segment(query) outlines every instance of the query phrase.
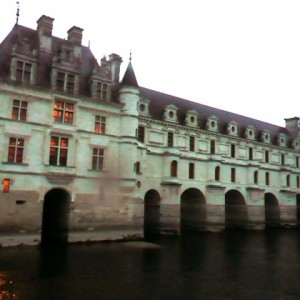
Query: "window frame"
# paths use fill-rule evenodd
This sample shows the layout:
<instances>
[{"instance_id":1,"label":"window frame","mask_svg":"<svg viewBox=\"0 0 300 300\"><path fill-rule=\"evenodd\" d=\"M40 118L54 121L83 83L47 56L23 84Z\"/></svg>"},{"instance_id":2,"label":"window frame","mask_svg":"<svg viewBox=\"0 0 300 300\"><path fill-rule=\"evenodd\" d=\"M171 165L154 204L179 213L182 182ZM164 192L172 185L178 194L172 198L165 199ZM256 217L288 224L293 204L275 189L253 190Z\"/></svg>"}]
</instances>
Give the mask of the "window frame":
<instances>
[{"instance_id":1,"label":"window frame","mask_svg":"<svg viewBox=\"0 0 300 300\"><path fill-rule=\"evenodd\" d=\"M16 64L16 80L17 82L28 83L28 85L31 81L32 69L32 63L28 62L23 60L17 59ZM22 64L22 66L19 65ZM28 66L29 68L29 69L27 68Z\"/></svg>"},{"instance_id":2,"label":"window frame","mask_svg":"<svg viewBox=\"0 0 300 300\"><path fill-rule=\"evenodd\" d=\"M145 143L145 127L143 126L138 126L137 133L137 140L142 143Z\"/></svg>"},{"instance_id":3,"label":"window frame","mask_svg":"<svg viewBox=\"0 0 300 300\"><path fill-rule=\"evenodd\" d=\"M105 149L101 147L93 147L92 150L92 165L91 167L93 171L102 171L104 167L104 161Z\"/></svg>"},{"instance_id":4,"label":"window frame","mask_svg":"<svg viewBox=\"0 0 300 300\"><path fill-rule=\"evenodd\" d=\"M74 122L75 109L75 105L74 103L62 100L55 100L54 103L53 115L52 119L53 123L65 124L72 125ZM62 104L62 107L56 106L58 103ZM68 106L72 106L72 109L69 109ZM66 120L70 120L71 121L66 121ZM61 113L61 117L60 115Z\"/></svg>"},{"instance_id":5,"label":"window frame","mask_svg":"<svg viewBox=\"0 0 300 300\"><path fill-rule=\"evenodd\" d=\"M103 100L107 100L108 90L108 83L103 82L101 81L97 81L96 84L95 95L96 93L96 98L105 101Z\"/></svg>"},{"instance_id":6,"label":"window frame","mask_svg":"<svg viewBox=\"0 0 300 300\"><path fill-rule=\"evenodd\" d=\"M189 179L195 179L195 163L189 163Z\"/></svg>"},{"instance_id":7,"label":"window frame","mask_svg":"<svg viewBox=\"0 0 300 300\"><path fill-rule=\"evenodd\" d=\"M106 116L98 115L96 115L95 118L95 124L94 131L95 133L103 135L106 134L106 128L107 120Z\"/></svg>"},{"instance_id":8,"label":"window frame","mask_svg":"<svg viewBox=\"0 0 300 300\"><path fill-rule=\"evenodd\" d=\"M27 113L28 105L28 101L19 100L17 99L13 99L12 108L12 114L11 118L14 120L21 121L26 121L27 119Z\"/></svg>"},{"instance_id":9,"label":"window frame","mask_svg":"<svg viewBox=\"0 0 300 300\"><path fill-rule=\"evenodd\" d=\"M50 137L49 157L49 165L54 166L61 166L65 167L68 166L69 143L70 139L64 136L52 135ZM52 144L52 141L54 141L54 139L57 139L57 144ZM62 145L64 139L66 142L66 146ZM55 155L50 154L52 150L53 154L55 151Z\"/></svg>"},{"instance_id":10,"label":"window frame","mask_svg":"<svg viewBox=\"0 0 300 300\"><path fill-rule=\"evenodd\" d=\"M8 146L7 161L8 163L17 164L23 164L24 159L25 139L20 137L10 137L9 140ZM15 142L12 141L15 140Z\"/></svg>"},{"instance_id":11,"label":"window frame","mask_svg":"<svg viewBox=\"0 0 300 300\"><path fill-rule=\"evenodd\" d=\"M170 147L174 147L174 133L172 132L168 132L167 141L167 146Z\"/></svg>"}]
</instances>

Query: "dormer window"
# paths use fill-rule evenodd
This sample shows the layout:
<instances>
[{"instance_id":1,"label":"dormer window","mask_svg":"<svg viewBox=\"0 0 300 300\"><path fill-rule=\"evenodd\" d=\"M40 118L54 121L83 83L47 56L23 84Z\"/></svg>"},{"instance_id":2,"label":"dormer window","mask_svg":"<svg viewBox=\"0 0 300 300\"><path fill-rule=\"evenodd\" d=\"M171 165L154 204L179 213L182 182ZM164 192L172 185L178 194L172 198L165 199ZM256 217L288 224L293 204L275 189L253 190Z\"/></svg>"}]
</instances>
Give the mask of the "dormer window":
<instances>
[{"instance_id":1,"label":"dormer window","mask_svg":"<svg viewBox=\"0 0 300 300\"><path fill-rule=\"evenodd\" d=\"M101 100L107 100L108 89L108 85L105 83L101 82L97 82L96 91L96 97Z\"/></svg>"},{"instance_id":2,"label":"dormer window","mask_svg":"<svg viewBox=\"0 0 300 300\"><path fill-rule=\"evenodd\" d=\"M232 121L228 124L227 128L227 132L228 134L233 136L237 136L237 122L233 121Z\"/></svg>"},{"instance_id":3,"label":"dormer window","mask_svg":"<svg viewBox=\"0 0 300 300\"><path fill-rule=\"evenodd\" d=\"M206 129L212 131L217 131L218 129L218 117L214 115L212 116L210 116L207 121L206 125Z\"/></svg>"},{"instance_id":4,"label":"dormer window","mask_svg":"<svg viewBox=\"0 0 300 300\"><path fill-rule=\"evenodd\" d=\"M177 122L177 112L178 108L175 105L171 104L169 105L167 105L165 109L164 116L164 120L166 121L173 122Z\"/></svg>"},{"instance_id":5,"label":"dormer window","mask_svg":"<svg viewBox=\"0 0 300 300\"><path fill-rule=\"evenodd\" d=\"M280 135L279 133L278 140L278 145L282 147L285 147L286 145L286 135L282 133Z\"/></svg>"},{"instance_id":6,"label":"dormer window","mask_svg":"<svg viewBox=\"0 0 300 300\"><path fill-rule=\"evenodd\" d=\"M268 130L264 130L262 133L261 137L263 142L266 143L270 143L271 141L271 139L270 134Z\"/></svg>"},{"instance_id":7,"label":"dormer window","mask_svg":"<svg viewBox=\"0 0 300 300\"><path fill-rule=\"evenodd\" d=\"M140 103L139 101L138 106L139 114L145 116L149 116L149 105L150 101L148 99L142 98L141 97Z\"/></svg>"},{"instance_id":8,"label":"dormer window","mask_svg":"<svg viewBox=\"0 0 300 300\"><path fill-rule=\"evenodd\" d=\"M16 71L16 80L20 82L29 83L30 83L31 73L32 68L32 64L30 63L18 60L17 62Z\"/></svg>"},{"instance_id":9,"label":"dormer window","mask_svg":"<svg viewBox=\"0 0 300 300\"><path fill-rule=\"evenodd\" d=\"M75 75L59 71L57 72L56 85L56 89L60 91L71 93L74 93L75 89Z\"/></svg>"},{"instance_id":10,"label":"dormer window","mask_svg":"<svg viewBox=\"0 0 300 300\"><path fill-rule=\"evenodd\" d=\"M250 125L246 128L245 134L245 138L247 139L254 140L255 138L255 130L254 126Z\"/></svg>"},{"instance_id":11,"label":"dormer window","mask_svg":"<svg viewBox=\"0 0 300 300\"><path fill-rule=\"evenodd\" d=\"M300 140L298 139L294 139L292 143L293 148L297 150L299 150L300 148Z\"/></svg>"},{"instance_id":12,"label":"dormer window","mask_svg":"<svg viewBox=\"0 0 300 300\"><path fill-rule=\"evenodd\" d=\"M187 127L188 126L196 127L198 126L198 122L197 117L198 119L198 114L195 110L191 110L186 113L185 123Z\"/></svg>"}]
</instances>

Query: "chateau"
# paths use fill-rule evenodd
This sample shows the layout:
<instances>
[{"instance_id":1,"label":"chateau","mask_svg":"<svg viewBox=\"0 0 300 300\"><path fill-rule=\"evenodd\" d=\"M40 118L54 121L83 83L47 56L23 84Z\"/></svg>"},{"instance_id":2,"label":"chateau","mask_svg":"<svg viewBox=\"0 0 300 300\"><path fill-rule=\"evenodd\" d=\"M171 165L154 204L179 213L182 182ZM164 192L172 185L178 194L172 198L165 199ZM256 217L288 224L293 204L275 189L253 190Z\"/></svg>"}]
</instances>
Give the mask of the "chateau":
<instances>
[{"instance_id":1,"label":"chateau","mask_svg":"<svg viewBox=\"0 0 300 300\"><path fill-rule=\"evenodd\" d=\"M16 24L0 45L0 225L0 233L11 234L21 232L41 232L44 239L67 238L68 231L103 230L118 228L130 228L141 232L144 228L161 232L179 232L183 230L221 230L227 227L262 229L268 226L295 226L299 220L300 198L300 173L299 160L300 154L299 117L285 119L285 128L172 96L139 86L130 60L123 78L119 78L122 59L116 54L103 57L99 64L89 48L82 45L82 29L75 26L69 29L67 40L52 36L52 31L54 19L43 15L37 22L36 30Z\"/></svg>"}]
</instances>

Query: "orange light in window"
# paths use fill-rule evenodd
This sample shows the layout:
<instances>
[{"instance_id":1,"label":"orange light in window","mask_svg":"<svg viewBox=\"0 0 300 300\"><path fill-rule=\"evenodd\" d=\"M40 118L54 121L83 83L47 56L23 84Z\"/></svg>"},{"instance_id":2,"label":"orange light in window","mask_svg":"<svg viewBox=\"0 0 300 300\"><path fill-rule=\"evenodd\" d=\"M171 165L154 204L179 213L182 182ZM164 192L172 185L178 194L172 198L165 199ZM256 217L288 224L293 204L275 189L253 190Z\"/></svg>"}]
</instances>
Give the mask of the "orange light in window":
<instances>
[{"instance_id":1,"label":"orange light in window","mask_svg":"<svg viewBox=\"0 0 300 300\"><path fill-rule=\"evenodd\" d=\"M3 193L8 193L10 188L10 179L4 179L3 182Z\"/></svg>"}]
</instances>

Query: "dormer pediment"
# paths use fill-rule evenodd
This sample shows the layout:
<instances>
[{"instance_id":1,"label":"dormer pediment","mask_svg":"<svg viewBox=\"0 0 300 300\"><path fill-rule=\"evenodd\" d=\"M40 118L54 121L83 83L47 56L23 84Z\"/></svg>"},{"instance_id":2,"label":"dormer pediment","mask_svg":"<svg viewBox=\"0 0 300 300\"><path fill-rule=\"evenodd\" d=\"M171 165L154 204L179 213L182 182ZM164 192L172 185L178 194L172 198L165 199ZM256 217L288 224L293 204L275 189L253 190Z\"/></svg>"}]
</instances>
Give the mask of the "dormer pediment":
<instances>
[{"instance_id":1,"label":"dormer pediment","mask_svg":"<svg viewBox=\"0 0 300 300\"><path fill-rule=\"evenodd\" d=\"M227 128L227 134L233 136L237 136L238 130L238 123L236 121L232 121L228 123Z\"/></svg>"},{"instance_id":2,"label":"dormer pediment","mask_svg":"<svg viewBox=\"0 0 300 300\"><path fill-rule=\"evenodd\" d=\"M151 101L148 99L141 97L138 105L139 113L141 115L149 117L150 116L149 111L149 105Z\"/></svg>"},{"instance_id":3,"label":"dormer pediment","mask_svg":"<svg viewBox=\"0 0 300 300\"><path fill-rule=\"evenodd\" d=\"M178 107L173 104L170 104L165 107L164 117L163 115L164 122L165 121L177 123L178 121L177 117L177 113Z\"/></svg>"},{"instance_id":4,"label":"dormer pediment","mask_svg":"<svg viewBox=\"0 0 300 300\"><path fill-rule=\"evenodd\" d=\"M270 131L265 129L265 131L264 129L261 135L262 142L266 143L270 143L271 141Z\"/></svg>"},{"instance_id":5,"label":"dormer pediment","mask_svg":"<svg viewBox=\"0 0 300 300\"><path fill-rule=\"evenodd\" d=\"M248 125L245 131L245 138L250 140L254 140L255 138L255 127L253 125L249 125L249 127Z\"/></svg>"},{"instance_id":6,"label":"dormer pediment","mask_svg":"<svg viewBox=\"0 0 300 300\"><path fill-rule=\"evenodd\" d=\"M214 132L218 131L218 124L219 118L217 116L213 115L209 117L208 118L206 124L206 129L212 131L216 131Z\"/></svg>"},{"instance_id":7,"label":"dormer pediment","mask_svg":"<svg viewBox=\"0 0 300 300\"><path fill-rule=\"evenodd\" d=\"M198 125L198 114L196 110L190 110L186 112L185 125L188 126L197 127Z\"/></svg>"},{"instance_id":8,"label":"dormer pediment","mask_svg":"<svg viewBox=\"0 0 300 300\"><path fill-rule=\"evenodd\" d=\"M299 150L300 148L300 138L295 138L294 140L293 138L292 144L293 148L297 150Z\"/></svg>"},{"instance_id":9,"label":"dormer pediment","mask_svg":"<svg viewBox=\"0 0 300 300\"><path fill-rule=\"evenodd\" d=\"M279 146L284 147L286 146L287 138L286 134L282 133L281 132L278 136L277 142Z\"/></svg>"}]
</instances>

